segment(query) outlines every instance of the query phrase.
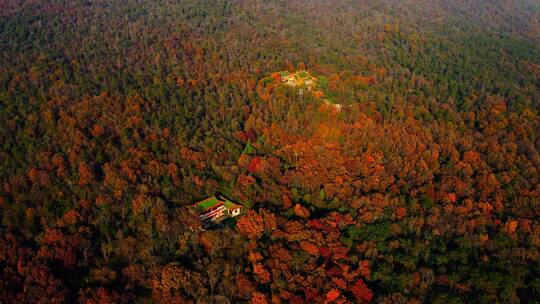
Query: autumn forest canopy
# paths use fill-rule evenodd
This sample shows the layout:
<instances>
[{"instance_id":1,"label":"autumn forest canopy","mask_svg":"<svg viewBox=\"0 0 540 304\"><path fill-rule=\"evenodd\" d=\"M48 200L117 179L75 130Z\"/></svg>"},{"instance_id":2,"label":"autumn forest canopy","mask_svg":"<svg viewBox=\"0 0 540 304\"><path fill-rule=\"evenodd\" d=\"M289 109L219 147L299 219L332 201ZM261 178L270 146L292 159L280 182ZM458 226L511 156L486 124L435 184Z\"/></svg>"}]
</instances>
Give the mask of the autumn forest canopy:
<instances>
[{"instance_id":1,"label":"autumn forest canopy","mask_svg":"<svg viewBox=\"0 0 540 304\"><path fill-rule=\"evenodd\" d=\"M539 303L540 295L540 2L533 0L353 0L156 0L48 0L0 0L0 303L440 303ZM241 214L215 223L203 220L195 207L214 208L221 201Z\"/></svg>"}]
</instances>

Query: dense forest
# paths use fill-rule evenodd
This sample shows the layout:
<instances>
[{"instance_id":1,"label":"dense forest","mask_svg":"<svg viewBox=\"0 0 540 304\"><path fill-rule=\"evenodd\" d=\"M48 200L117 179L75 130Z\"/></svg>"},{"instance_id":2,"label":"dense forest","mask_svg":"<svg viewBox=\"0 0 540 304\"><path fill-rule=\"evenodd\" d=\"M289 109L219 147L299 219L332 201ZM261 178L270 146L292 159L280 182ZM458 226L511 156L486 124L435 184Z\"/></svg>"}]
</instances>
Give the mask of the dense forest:
<instances>
[{"instance_id":1,"label":"dense forest","mask_svg":"<svg viewBox=\"0 0 540 304\"><path fill-rule=\"evenodd\" d=\"M540 3L536 0L273 0L265 1L243 0L0 0L0 303L539 303L540 295ZM219 225L205 225L190 205L218 193L243 206L242 214ZM337 107L314 94L299 94L299 89L264 80L277 71L307 71L319 80L325 94Z\"/></svg>"}]
</instances>

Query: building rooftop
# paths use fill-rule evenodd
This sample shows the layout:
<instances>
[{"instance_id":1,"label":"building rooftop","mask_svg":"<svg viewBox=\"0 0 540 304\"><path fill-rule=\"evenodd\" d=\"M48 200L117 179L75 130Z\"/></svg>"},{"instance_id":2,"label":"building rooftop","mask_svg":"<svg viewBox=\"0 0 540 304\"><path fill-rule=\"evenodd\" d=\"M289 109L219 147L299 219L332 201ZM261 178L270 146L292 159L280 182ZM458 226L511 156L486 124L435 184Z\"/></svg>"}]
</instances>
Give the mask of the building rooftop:
<instances>
[{"instance_id":1,"label":"building rooftop","mask_svg":"<svg viewBox=\"0 0 540 304\"><path fill-rule=\"evenodd\" d=\"M243 207L240 205L235 204L228 200L224 200L226 201L223 201L224 205L230 210L234 210Z\"/></svg>"},{"instance_id":2,"label":"building rooftop","mask_svg":"<svg viewBox=\"0 0 540 304\"><path fill-rule=\"evenodd\" d=\"M239 205L235 204L229 200L223 197L220 197L212 196L208 198L194 204L195 207L200 211L204 211L210 208L218 206L222 204L229 209L233 210L242 207Z\"/></svg>"},{"instance_id":3,"label":"building rooftop","mask_svg":"<svg viewBox=\"0 0 540 304\"><path fill-rule=\"evenodd\" d=\"M194 206L198 208L201 211L203 211L218 205L223 203L223 202L218 200L215 195L206 199L194 204Z\"/></svg>"}]
</instances>

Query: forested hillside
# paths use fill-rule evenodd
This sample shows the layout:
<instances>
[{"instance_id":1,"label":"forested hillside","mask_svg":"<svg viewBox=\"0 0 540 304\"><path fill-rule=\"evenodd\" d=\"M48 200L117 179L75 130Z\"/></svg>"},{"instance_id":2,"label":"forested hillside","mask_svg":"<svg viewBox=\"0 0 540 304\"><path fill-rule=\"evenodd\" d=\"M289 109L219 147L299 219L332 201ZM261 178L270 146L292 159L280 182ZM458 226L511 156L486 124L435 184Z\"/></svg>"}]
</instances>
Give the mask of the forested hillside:
<instances>
[{"instance_id":1,"label":"forested hillside","mask_svg":"<svg viewBox=\"0 0 540 304\"><path fill-rule=\"evenodd\" d=\"M44 1L0 0L0 303L536 303L540 301L540 5L537 0L424 0L268 0L185 0ZM190 205L218 193L244 206L243 214L220 225L205 225ZM325 98L270 80L279 71L307 71L316 78Z\"/></svg>"}]
</instances>

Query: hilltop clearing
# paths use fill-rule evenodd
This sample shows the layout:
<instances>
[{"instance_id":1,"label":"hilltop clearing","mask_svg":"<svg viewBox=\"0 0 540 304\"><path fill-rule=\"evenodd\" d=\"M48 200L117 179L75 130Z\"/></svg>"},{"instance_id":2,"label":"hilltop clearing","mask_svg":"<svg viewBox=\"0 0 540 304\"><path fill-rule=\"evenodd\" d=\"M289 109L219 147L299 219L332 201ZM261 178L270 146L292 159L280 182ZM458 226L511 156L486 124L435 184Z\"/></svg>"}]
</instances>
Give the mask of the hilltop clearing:
<instances>
[{"instance_id":1,"label":"hilltop clearing","mask_svg":"<svg viewBox=\"0 0 540 304\"><path fill-rule=\"evenodd\" d=\"M315 99L320 100L326 104L335 106L337 109L341 109L342 105L338 103L334 102L332 98L328 96L327 92L329 91L327 78L323 76L315 77L308 71L304 70L299 70L294 72L285 71L275 72L270 76L263 79L262 82L265 86L272 85L276 87L283 86L297 88L299 95L303 95L305 91L310 92Z\"/></svg>"}]
</instances>

